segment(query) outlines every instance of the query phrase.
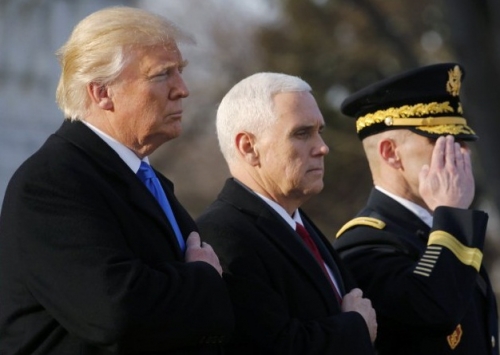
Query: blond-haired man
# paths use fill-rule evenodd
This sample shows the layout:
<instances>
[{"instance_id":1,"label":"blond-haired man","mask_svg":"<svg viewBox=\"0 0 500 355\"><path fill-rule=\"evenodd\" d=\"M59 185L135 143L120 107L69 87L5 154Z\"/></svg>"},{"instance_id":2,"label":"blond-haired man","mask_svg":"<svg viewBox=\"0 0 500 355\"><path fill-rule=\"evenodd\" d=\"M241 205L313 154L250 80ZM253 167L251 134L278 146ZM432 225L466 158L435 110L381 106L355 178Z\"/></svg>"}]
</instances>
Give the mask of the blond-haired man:
<instances>
[{"instance_id":1,"label":"blond-haired man","mask_svg":"<svg viewBox=\"0 0 500 355\"><path fill-rule=\"evenodd\" d=\"M7 188L0 221L0 351L3 355L20 354L201 354L219 354L220 344L233 328L233 314L217 256L209 245L201 242L195 223L174 196L172 183L149 166L148 156L162 144L181 135L182 101L189 93L181 75L186 64L176 43L191 38L165 18L142 10L125 7L112 7L93 13L79 23L66 43L58 52L62 71L57 93L57 101L66 118L60 129L47 139L44 145L17 170Z\"/></svg>"}]
</instances>

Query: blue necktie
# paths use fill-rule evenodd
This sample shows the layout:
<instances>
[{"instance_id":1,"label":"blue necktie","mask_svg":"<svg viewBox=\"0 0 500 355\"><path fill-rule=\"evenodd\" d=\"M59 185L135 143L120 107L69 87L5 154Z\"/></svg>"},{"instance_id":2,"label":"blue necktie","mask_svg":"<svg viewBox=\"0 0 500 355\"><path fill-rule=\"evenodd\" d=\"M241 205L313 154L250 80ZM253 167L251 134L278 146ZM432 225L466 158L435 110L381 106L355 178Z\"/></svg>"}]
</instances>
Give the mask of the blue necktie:
<instances>
[{"instance_id":1,"label":"blue necktie","mask_svg":"<svg viewBox=\"0 0 500 355\"><path fill-rule=\"evenodd\" d=\"M164 211L173 229L177 239L180 247L182 251L185 251L185 242L174 215L165 193L159 181L150 165L143 161L137 173L137 175L153 195L160 205Z\"/></svg>"}]
</instances>

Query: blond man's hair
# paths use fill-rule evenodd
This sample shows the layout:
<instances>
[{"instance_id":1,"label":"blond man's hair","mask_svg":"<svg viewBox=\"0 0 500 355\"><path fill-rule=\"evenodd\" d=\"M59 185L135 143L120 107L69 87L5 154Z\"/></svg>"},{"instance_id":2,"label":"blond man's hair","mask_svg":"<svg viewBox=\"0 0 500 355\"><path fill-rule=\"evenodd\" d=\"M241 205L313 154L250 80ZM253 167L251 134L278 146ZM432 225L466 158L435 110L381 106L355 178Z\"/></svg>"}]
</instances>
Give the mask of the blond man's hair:
<instances>
[{"instance_id":1,"label":"blond man's hair","mask_svg":"<svg viewBox=\"0 0 500 355\"><path fill-rule=\"evenodd\" d=\"M67 42L56 52L61 68L61 74L56 93L56 100L65 117L74 120L83 119L86 115L90 102L86 87L90 83L94 82L102 85L107 85L117 78L124 68L130 56L128 50L132 48L138 48L182 42L193 43L193 37L179 29L174 23L159 15L140 9L128 7L110 7L96 12L86 17L76 26Z\"/></svg>"}]
</instances>

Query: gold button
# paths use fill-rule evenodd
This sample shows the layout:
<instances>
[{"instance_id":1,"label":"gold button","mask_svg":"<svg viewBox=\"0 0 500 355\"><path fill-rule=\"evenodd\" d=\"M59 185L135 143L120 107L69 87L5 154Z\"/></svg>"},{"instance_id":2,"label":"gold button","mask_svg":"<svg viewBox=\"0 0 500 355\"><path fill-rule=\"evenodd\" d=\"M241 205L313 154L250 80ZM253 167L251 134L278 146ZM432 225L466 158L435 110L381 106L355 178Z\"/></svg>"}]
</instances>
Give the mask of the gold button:
<instances>
[{"instance_id":1,"label":"gold button","mask_svg":"<svg viewBox=\"0 0 500 355\"><path fill-rule=\"evenodd\" d=\"M393 124L393 118L391 117L387 117L384 119L384 123L388 126L392 126Z\"/></svg>"}]
</instances>

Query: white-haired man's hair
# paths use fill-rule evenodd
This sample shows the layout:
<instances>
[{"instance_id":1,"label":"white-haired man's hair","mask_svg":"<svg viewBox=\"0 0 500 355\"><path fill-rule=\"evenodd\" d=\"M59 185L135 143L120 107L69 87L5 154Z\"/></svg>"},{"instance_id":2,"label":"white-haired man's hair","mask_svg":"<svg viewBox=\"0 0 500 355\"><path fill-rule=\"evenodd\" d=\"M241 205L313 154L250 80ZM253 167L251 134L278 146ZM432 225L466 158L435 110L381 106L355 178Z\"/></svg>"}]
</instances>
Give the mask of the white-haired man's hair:
<instances>
[{"instance_id":1,"label":"white-haired man's hair","mask_svg":"<svg viewBox=\"0 0 500 355\"><path fill-rule=\"evenodd\" d=\"M216 126L219 145L226 162L231 162L236 156L235 138L237 133L244 131L257 135L261 134L264 130L268 128L277 118L274 111L274 96L279 93L294 92L311 92L311 86L299 77L280 73L262 72L250 76L242 80L232 87L222 100L217 111Z\"/></svg>"}]
</instances>

